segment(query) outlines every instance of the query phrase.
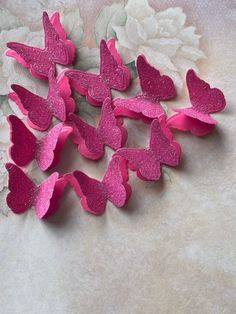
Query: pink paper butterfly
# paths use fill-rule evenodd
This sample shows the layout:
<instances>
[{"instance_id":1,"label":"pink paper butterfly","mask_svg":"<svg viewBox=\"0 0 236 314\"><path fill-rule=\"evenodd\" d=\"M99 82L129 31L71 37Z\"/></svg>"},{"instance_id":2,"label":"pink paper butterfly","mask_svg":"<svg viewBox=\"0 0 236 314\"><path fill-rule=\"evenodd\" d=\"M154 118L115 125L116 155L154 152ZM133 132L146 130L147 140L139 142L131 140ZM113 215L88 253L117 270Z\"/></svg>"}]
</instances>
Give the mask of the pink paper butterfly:
<instances>
[{"instance_id":1,"label":"pink paper butterfly","mask_svg":"<svg viewBox=\"0 0 236 314\"><path fill-rule=\"evenodd\" d=\"M129 86L130 78L130 74L128 68L124 66L120 57L116 50L115 46L115 42L113 38L106 43L105 40L101 40L100 47L100 73L98 74L90 73L78 70L73 70L67 69L64 73L69 79L72 87L82 95L85 95L89 103L96 106L101 106L103 102L107 97L111 97L110 89L115 89L121 91L125 90Z\"/></svg>"},{"instance_id":2,"label":"pink paper butterfly","mask_svg":"<svg viewBox=\"0 0 236 314\"><path fill-rule=\"evenodd\" d=\"M51 175L38 186L33 183L20 168L13 164L7 162L6 167L9 174L9 189L10 191L7 196L7 203L8 205L14 213L19 214L24 213L28 208L35 207L36 215L40 218L46 218L52 215L56 212L59 200L62 194L67 183L63 178L59 178L59 174L55 172Z\"/></svg>"},{"instance_id":3,"label":"pink paper butterfly","mask_svg":"<svg viewBox=\"0 0 236 314\"><path fill-rule=\"evenodd\" d=\"M114 99L113 103L115 107L114 111L116 116L124 116L136 119L142 118L145 122L149 122L151 118L152 119L157 118L161 115L166 114L160 103L161 100L167 100L172 98L176 96L176 91L173 82L171 78L165 75L161 75L159 71L149 64L145 57L141 54L137 59L137 69L139 77L142 93L134 97L124 99L120 98Z\"/></svg>"},{"instance_id":4,"label":"pink paper butterfly","mask_svg":"<svg viewBox=\"0 0 236 314\"><path fill-rule=\"evenodd\" d=\"M181 151L180 145L176 142L172 140L172 135L170 131L166 126L165 118L164 115L160 117L160 122L156 118L151 124L151 132L149 148L145 149L137 148L122 148L118 150L115 154L123 157L128 160L128 167L132 170L137 172L138 177L144 180L159 180L161 173L161 164L165 164L171 166L177 166L179 163Z\"/></svg>"},{"instance_id":5,"label":"pink paper butterfly","mask_svg":"<svg viewBox=\"0 0 236 314\"><path fill-rule=\"evenodd\" d=\"M73 138L74 142L78 145L79 150L82 155L90 159L96 160L102 157L104 153L104 144L115 150L123 146L127 138L127 133L126 129L122 125L122 119L116 119L113 112L111 104L111 101L108 97L104 102L102 107L100 120L97 128L93 127L82 120L74 114L70 114L70 120L73 121Z\"/></svg>"},{"instance_id":6,"label":"pink paper butterfly","mask_svg":"<svg viewBox=\"0 0 236 314\"><path fill-rule=\"evenodd\" d=\"M45 99L31 92L23 87L19 85L14 84L11 86L14 92L9 93L9 98L16 102L22 113L28 116L27 120L30 126L35 129L42 131L47 130L51 123L53 117L55 117L62 121L66 120L67 113L70 111L74 111L75 107L74 101L70 96L70 90L69 85L66 85L66 80L64 79L57 82L54 76L54 70L51 69L49 72L49 87L47 99Z\"/></svg>"},{"instance_id":7,"label":"pink paper butterfly","mask_svg":"<svg viewBox=\"0 0 236 314\"><path fill-rule=\"evenodd\" d=\"M74 58L75 49L72 41L66 39L66 33L61 24L59 18L59 13L57 12L52 15L51 19L49 19L47 12L43 12L43 24L45 36L45 47L44 49L28 46L24 44L15 42L11 42L7 43L8 51L7 49L6 55L14 58L21 64L25 67L29 69L32 75L38 78L43 79L47 78L51 68L55 69L55 64L58 63L63 65L67 65L72 63Z\"/></svg>"},{"instance_id":8,"label":"pink paper butterfly","mask_svg":"<svg viewBox=\"0 0 236 314\"><path fill-rule=\"evenodd\" d=\"M75 171L71 174L64 175L65 177L71 184L74 188L77 194L81 199L81 204L84 209L85 210L93 214L98 215L102 214L104 211L108 200L112 202L115 206L120 207L124 206L128 200L131 194L131 188L127 182L128 180L128 176L125 159L118 156L112 158L108 166L107 170L103 179L101 182L93 178L91 178L82 172L80 171Z\"/></svg>"},{"instance_id":9,"label":"pink paper butterfly","mask_svg":"<svg viewBox=\"0 0 236 314\"><path fill-rule=\"evenodd\" d=\"M212 131L217 122L210 116L210 113L218 112L224 109L226 105L226 102L223 93L219 89L215 88L211 88L209 84L199 78L193 70L188 70L186 77L187 85L189 93L190 101L192 105L191 107L183 108L178 108L172 109L178 113L171 117L166 121L169 127L178 129L184 131L189 131L193 134L198 136L202 136L207 134Z\"/></svg>"},{"instance_id":10,"label":"pink paper butterfly","mask_svg":"<svg viewBox=\"0 0 236 314\"><path fill-rule=\"evenodd\" d=\"M63 147L64 143L68 136L72 132L72 128L68 126L64 126L62 122L58 124L54 127L45 135L39 140L35 136L24 124L19 118L13 115L8 116L8 121L10 125L11 131L11 146L9 152L11 158L19 167L25 166L35 158L40 169L44 171L55 166L58 162L60 153Z\"/></svg>"}]
</instances>

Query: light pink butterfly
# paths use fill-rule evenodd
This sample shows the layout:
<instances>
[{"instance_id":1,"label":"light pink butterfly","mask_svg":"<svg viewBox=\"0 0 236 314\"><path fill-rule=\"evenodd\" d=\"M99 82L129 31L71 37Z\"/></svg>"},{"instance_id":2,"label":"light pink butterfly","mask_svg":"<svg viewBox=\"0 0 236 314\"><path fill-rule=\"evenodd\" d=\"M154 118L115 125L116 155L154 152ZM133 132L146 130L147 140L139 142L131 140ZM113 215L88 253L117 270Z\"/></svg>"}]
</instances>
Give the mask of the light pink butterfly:
<instances>
[{"instance_id":1,"label":"light pink butterfly","mask_svg":"<svg viewBox=\"0 0 236 314\"><path fill-rule=\"evenodd\" d=\"M74 188L77 194L81 199L81 204L84 210L96 215L102 214L105 210L106 204L108 200L112 202L115 206L119 207L123 207L128 200L131 194L131 186L127 183L128 179L128 176L125 159L117 156L112 158L108 166L107 170L103 179L101 182L93 178L91 178L84 173L80 171L74 171L73 173L65 175L65 179L69 181Z\"/></svg>"},{"instance_id":2,"label":"light pink butterfly","mask_svg":"<svg viewBox=\"0 0 236 314\"><path fill-rule=\"evenodd\" d=\"M165 112L160 103L161 100L168 100L176 96L176 91L173 82L171 78L165 75L161 75L157 69L150 65L144 56L140 55L137 59L137 70L139 77L140 84L142 92L135 97L127 98L117 98L112 101L115 107L114 112L116 116L120 116L129 117L134 119L138 119L142 118L146 122L150 122L150 118L151 119L157 118L166 113Z\"/></svg>"},{"instance_id":3,"label":"light pink butterfly","mask_svg":"<svg viewBox=\"0 0 236 314\"><path fill-rule=\"evenodd\" d=\"M97 106L101 106L103 102L107 97L111 97L111 93L110 89L115 89L121 91L126 90L129 85L130 79L130 74L128 68L124 66L120 57L116 50L115 45L115 41L112 37L107 43L105 40L101 40L100 47L100 73L98 74L90 73L79 70L73 70L69 69L63 72L69 78L71 86L78 92L82 95L86 96L86 98L90 104Z\"/></svg>"},{"instance_id":4,"label":"light pink butterfly","mask_svg":"<svg viewBox=\"0 0 236 314\"><path fill-rule=\"evenodd\" d=\"M132 170L137 172L138 177L144 180L159 180L161 173L161 163L170 166L177 166L179 163L181 151L180 145L172 139L173 137L170 131L166 126L165 117L161 115L160 119L160 123L156 118L151 124L150 139L149 148L144 149L140 148L121 148L114 154L123 157L128 161L128 167Z\"/></svg>"},{"instance_id":5,"label":"light pink butterfly","mask_svg":"<svg viewBox=\"0 0 236 314\"><path fill-rule=\"evenodd\" d=\"M72 41L66 39L66 33L60 22L59 12L55 12L49 20L48 13L43 12L43 23L45 38L45 45L44 49L34 47L26 45L21 43L15 42L11 42L7 43L7 47L9 48L5 54L15 59L21 64L25 67L29 69L32 75L38 78L43 79L47 79L50 69L53 68L54 70L56 63L64 65L68 65L72 63L74 58L75 49Z\"/></svg>"},{"instance_id":6,"label":"light pink butterfly","mask_svg":"<svg viewBox=\"0 0 236 314\"><path fill-rule=\"evenodd\" d=\"M102 107L100 119L99 123L97 128L93 127L82 120L74 114L70 114L70 119L73 123L73 140L78 146L80 153L85 157L91 159L96 160L102 157L104 153L104 144L115 150L123 146L126 141L127 137L127 133L126 129L122 125L122 119L116 119L113 112L111 104L111 101L108 97L104 102Z\"/></svg>"},{"instance_id":7,"label":"light pink butterfly","mask_svg":"<svg viewBox=\"0 0 236 314\"><path fill-rule=\"evenodd\" d=\"M59 200L61 197L65 187L67 183L63 178L59 178L59 174L55 172L52 174L38 186L33 183L20 168L15 165L11 163L7 163L6 168L9 174L9 184L8 186L10 191L7 196L7 204L11 209L14 213L19 214L24 213L28 208L35 207L36 215L40 218L46 218L52 215L56 212L58 205Z\"/></svg>"},{"instance_id":8,"label":"light pink butterfly","mask_svg":"<svg viewBox=\"0 0 236 314\"><path fill-rule=\"evenodd\" d=\"M62 80L61 77L57 82L54 76L54 70L51 69L49 72L49 87L47 99L42 98L42 97L31 92L23 87L19 85L14 84L11 86L14 92L9 93L9 98L16 102L23 114L27 115L28 119L27 120L28 124L33 128L42 131L47 130L52 122L52 118L55 117L62 121L65 121L68 113L74 111L75 107L74 100L70 96L71 91L66 78Z\"/></svg>"},{"instance_id":9,"label":"light pink butterfly","mask_svg":"<svg viewBox=\"0 0 236 314\"><path fill-rule=\"evenodd\" d=\"M34 159L35 159L40 169L44 171L55 166L59 161L60 153L66 140L68 136L72 131L72 128L69 126L64 126L62 122L53 127L48 133L38 140L35 136L25 125L19 118L13 115L9 115L8 120L11 131L11 144L9 152L11 158L17 165L21 167L25 166Z\"/></svg>"},{"instance_id":10,"label":"light pink butterfly","mask_svg":"<svg viewBox=\"0 0 236 314\"><path fill-rule=\"evenodd\" d=\"M211 88L209 84L199 78L193 70L188 70L186 77L187 86L188 88L190 101L192 106L185 108L178 108L172 109L178 113L167 120L168 126L172 128L178 129L184 131L189 131L193 134L198 136L202 136L207 134L212 131L217 123L209 114L212 113L221 111L225 108L226 104L225 98L221 90L215 88Z\"/></svg>"}]
</instances>

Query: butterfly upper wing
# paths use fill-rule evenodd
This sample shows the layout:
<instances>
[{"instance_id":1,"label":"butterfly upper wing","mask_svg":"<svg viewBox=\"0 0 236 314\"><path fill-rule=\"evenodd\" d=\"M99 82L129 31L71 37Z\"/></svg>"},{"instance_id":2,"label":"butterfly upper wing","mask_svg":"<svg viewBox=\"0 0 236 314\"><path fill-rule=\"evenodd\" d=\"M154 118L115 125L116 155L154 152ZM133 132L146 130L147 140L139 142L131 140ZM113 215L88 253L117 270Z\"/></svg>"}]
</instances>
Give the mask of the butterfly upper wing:
<instances>
[{"instance_id":1,"label":"butterfly upper wing","mask_svg":"<svg viewBox=\"0 0 236 314\"><path fill-rule=\"evenodd\" d=\"M66 46L63 41L59 36L52 24L46 12L43 12L43 24L45 36L45 50L48 54L48 58L52 60L53 60L53 62L61 64L66 65L69 63L69 55Z\"/></svg>"},{"instance_id":2,"label":"butterfly upper wing","mask_svg":"<svg viewBox=\"0 0 236 314\"><path fill-rule=\"evenodd\" d=\"M101 140L96 128L95 128L82 120L77 116L75 114L71 113L69 116L71 121L73 121L74 127L73 125L74 133L74 142L79 145L79 150L82 155L86 157L94 160L98 159L103 156L104 150L104 144Z\"/></svg>"},{"instance_id":3,"label":"butterfly upper wing","mask_svg":"<svg viewBox=\"0 0 236 314\"><path fill-rule=\"evenodd\" d=\"M209 84L206 82L200 79L193 70L189 70L186 77L187 85L189 93L190 100L192 105L195 110L205 114L213 113L214 112L218 112L224 109L226 103L223 92L222 91L216 88L211 88Z\"/></svg>"},{"instance_id":4,"label":"butterfly upper wing","mask_svg":"<svg viewBox=\"0 0 236 314\"><path fill-rule=\"evenodd\" d=\"M176 166L179 164L181 149L180 150L180 145L176 142L172 140L172 135L170 131L166 126L165 118L164 118L159 121L157 119L153 121L151 125L150 148L154 153L156 157L160 162L170 166Z\"/></svg>"},{"instance_id":5,"label":"butterfly upper wing","mask_svg":"<svg viewBox=\"0 0 236 314\"><path fill-rule=\"evenodd\" d=\"M28 209L34 205L33 198L33 196L36 190L36 186L34 184L25 174L20 168L13 164L7 162L6 167L6 168L9 174L9 180L8 187L10 191L7 196L7 203L13 212L19 214L24 212Z\"/></svg>"},{"instance_id":6,"label":"butterfly upper wing","mask_svg":"<svg viewBox=\"0 0 236 314\"><path fill-rule=\"evenodd\" d=\"M176 96L176 92L174 84L171 78L165 75L161 75L159 71L149 64L146 59L143 55L139 55L137 59L137 69L139 77L141 89L142 89L143 94L148 96L156 100L167 100L172 98Z\"/></svg>"},{"instance_id":7,"label":"butterfly upper wing","mask_svg":"<svg viewBox=\"0 0 236 314\"><path fill-rule=\"evenodd\" d=\"M120 148L115 154L123 157L128 161L128 165L130 169L137 172L138 177L142 179L143 180L157 180L160 178L161 174L160 167L160 163L151 150L147 149L135 148Z\"/></svg>"},{"instance_id":8,"label":"butterfly upper wing","mask_svg":"<svg viewBox=\"0 0 236 314\"><path fill-rule=\"evenodd\" d=\"M121 91L127 89L128 86L130 81L130 76L128 68L123 65L120 64L120 57L117 56L118 54L116 50L114 51L115 47L111 42L108 46L105 40L101 40L100 47L100 74L102 78L110 88L116 89ZM109 46L111 45L110 49L109 50Z\"/></svg>"},{"instance_id":9,"label":"butterfly upper wing","mask_svg":"<svg viewBox=\"0 0 236 314\"><path fill-rule=\"evenodd\" d=\"M118 124L114 114L113 111L111 103L111 99L107 98L104 102L102 108L101 115L97 131L103 143L116 150L121 147L124 143L127 135L124 128Z\"/></svg>"},{"instance_id":10,"label":"butterfly upper wing","mask_svg":"<svg viewBox=\"0 0 236 314\"><path fill-rule=\"evenodd\" d=\"M126 160L123 158L119 156L114 156L109 163L106 173L103 179L103 183L105 184L106 188L106 193L107 197L115 206L120 207L124 206L128 199L131 193L131 187L127 184L128 178L128 174L126 164Z\"/></svg>"},{"instance_id":11,"label":"butterfly upper wing","mask_svg":"<svg viewBox=\"0 0 236 314\"><path fill-rule=\"evenodd\" d=\"M11 131L10 134L11 139L10 154L12 160L20 167L25 166L31 161L33 160L35 156L36 146L36 138L25 125L17 116L11 115L7 117L7 119L9 123Z\"/></svg>"},{"instance_id":12,"label":"butterfly upper wing","mask_svg":"<svg viewBox=\"0 0 236 314\"><path fill-rule=\"evenodd\" d=\"M50 125L52 118L52 114L47 100L31 92L23 87L19 85L14 84L10 87L12 87L13 91L17 94L19 101L17 104L23 113L27 112L29 121L32 127L42 131L47 129Z\"/></svg>"},{"instance_id":13,"label":"butterfly upper wing","mask_svg":"<svg viewBox=\"0 0 236 314\"><path fill-rule=\"evenodd\" d=\"M106 195L106 191L104 191L104 185L100 182L92 178L91 178L82 172L80 171L74 171L72 175L67 175L68 180L74 188L77 194L81 199L81 204L84 209L85 210L93 214L98 215L102 214L104 212L107 200Z\"/></svg>"}]
</instances>

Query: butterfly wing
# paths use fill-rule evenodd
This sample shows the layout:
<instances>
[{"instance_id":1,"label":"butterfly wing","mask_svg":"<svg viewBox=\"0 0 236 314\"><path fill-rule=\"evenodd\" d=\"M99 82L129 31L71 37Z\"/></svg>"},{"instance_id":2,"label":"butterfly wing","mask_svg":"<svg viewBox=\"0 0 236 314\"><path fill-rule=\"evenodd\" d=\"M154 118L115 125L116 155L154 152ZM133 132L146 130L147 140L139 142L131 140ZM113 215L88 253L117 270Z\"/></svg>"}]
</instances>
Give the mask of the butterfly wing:
<instances>
[{"instance_id":1,"label":"butterfly wing","mask_svg":"<svg viewBox=\"0 0 236 314\"><path fill-rule=\"evenodd\" d=\"M114 39L110 40L107 44L105 40L101 40L100 47L100 74L102 78L106 83L109 88L111 88L122 91L127 89L128 86L130 81L130 74L128 68L121 63L121 59L116 50L114 44Z\"/></svg>"},{"instance_id":2,"label":"butterfly wing","mask_svg":"<svg viewBox=\"0 0 236 314\"><path fill-rule=\"evenodd\" d=\"M73 122L73 139L76 144L78 144L78 148L81 154L86 157L90 159L96 160L102 157L104 152L104 145L101 140L96 128L88 124L82 120L77 116L74 114L72 112L69 116L71 121Z\"/></svg>"},{"instance_id":3,"label":"butterfly wing","mask_svg":"<svg viewBox=\"0 0 236 314\"><path fill-rule=\"evenodd\" d=\"M125 204L128 200L131 194L131 188L129 184L127 183L128 179L128 174L126 164L126 160L123 158L119 156L114 156L109 163L106 173L103 179L103 183L105 184L106 188L106 193L107 197L115 206L120 207L124 206Z\"/></svg>"},{"instance_id":4,"label":"butterfly wing","mask_svg":"<svg viewBox=\"0 0 236 314\"><path fill-rule=\"evenodd\" d=\"M20 168L13 164L7 162L6 167L6 168L9 174L9 180L8 187L10 191L7 196L7 204L11 209L14 213L19 214L24 212L28 209L34 205L33 202L33 196L36 190L36 186L34 184L25 174Z\"/></svg>"},{"instance_id":5,"label":"butterfly wing","mask_svg":"<svg viewBox=\"0 0 236 314\"><path fill-rule=\"evenodd\" d=\"M77 195L79 196L81 200L81 204L84 210L89 212L95 215L99 215L103 213L105 209L107 200L106 197L106 191L104 191L104 185L100 182L92 178L91 178L82 172L80 171L76 171L72 174L66 175L66 179L68 180L75 190Z\"/></svg>"},{"instance_id":6,"label":"butterfly wing","mask_svg":"<svg viewBox=\"0 0 236 314\"><path fill-rule=\"evenodd\" d=\"M122 148L117 151L115 155L118 155L124 157L128 162L128 166L131 170L136 171L139 178L143 180L152 180L154 181L159 179L161 174L160 167L160 163L151 150L147 149L135 148Z\"/></svg>"},{"instance_id":7,"label":"butterfly wing","mask_svg":"<svg viewBox=\"0 0 236 314\"><path fill-rule=\"evenodd\" d=\"M48 101L45 99L31 92L23 87L19 85L14 84L11 86L17 97L13 97L9 96L16 102L18 106L21 110L23 114L27 114L28 116L29 123L31 127L39 130L42 131L47 130L50 125L52 118L52 114L48 105Z\"/></svg>"},{"instance_id":8,"label":"butterfly wing","mask_svg":"<svg viewBox=\"0 0 236 314\"><path fill-rule=\"evenodd\" d=\"M36 150L36 138L19 118L13 115L9 115L7 119L11 129L10 134L11 140L11 144L9 152L12 160L20 167L25 166L31 161L34 159Z\"/></svg>"},{"instance_id":9,"label":"butterfly wing","mask_svg":"<svg viewBox=\"0 0 236 314\"><path fill-rule=\"evenodd\" d=\"M172 135L170 131L167 127L166 124L164 116L159 122L157 119L153 121L151 125L150 148L154 153L157 159L162 163L171 166L177 166L179 163L181 151L180 146L178 143L172 140Z\"/></svg>"},{"instance_id":10,"label":"butterfly wing","mask_svg":"<svg viewBox=\"0 0 236 314\"><path fill-rule=\"evenodd\" d=\"M137 69L139 77L141 89L142 89L143 94L148 96L156 100L167 100L172 98L176 96L176 91L174 85L174 84L171 78L165 75L161 75L159 71L149 64L146 59L143 55L139 55L137 59Z\"/></svg>"},{"instance_id":11,"label":"butterfly wing","mask_svg":"<svg viewBox=\"0 0 236 314\"><path fill-rule=\"evenodd\" d=\"M107 98L104 102L102 107L100 120L98 126L97 131L103 143L107 145L113 149L116 150L124 145L125 142L127 137L127 133L125 129L120 125L118 123L113 112L111 103L111 99Z\"/></svg>"},{"instance_id":12,"label":"butterfly wing","mask_svg":"<svg viewBox=\"0 0 236 314\"><path fill-rule=\"evenodd\" d=\"M60 94L64 101L66 106L66 115L68 118L69 113L74 112L75 110L76 105L74 100L72 96L72 92L68 77L66 77L64 73L66 71L62 71L57 78L57 83L59 90Z\"/></svg>"}]
</instances>

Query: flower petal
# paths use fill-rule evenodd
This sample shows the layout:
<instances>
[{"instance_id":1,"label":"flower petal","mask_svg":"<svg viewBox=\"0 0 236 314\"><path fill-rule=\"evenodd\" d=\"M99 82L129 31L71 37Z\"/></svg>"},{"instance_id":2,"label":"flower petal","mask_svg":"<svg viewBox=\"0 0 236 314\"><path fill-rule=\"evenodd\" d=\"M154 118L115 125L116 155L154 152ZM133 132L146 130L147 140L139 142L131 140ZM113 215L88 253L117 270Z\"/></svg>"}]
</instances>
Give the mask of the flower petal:
<instances>
[{"instance_id":1,"label":"flower petal","mask_svg":"<svg viewBox=\"0 0 236 314\"><path fill-rule=\"evenodd\" d=\"M128 15L133 17L134 18L138 19L142 19L151 15L154 15L155 13L154 9L150 7L150 6L147 0L129 0L126 6L125 5L125 10Z\"/></svg>"},{"instance_id":2,"label":"flower petal","mask_svg":"<svg viewBox=\"0 0 236 314\"><path fill-rule=\"evenodd\" d=\"M130 16L128 16L125 28L126 29L126 33L129 39L134 45L138 45L143 43L146 41L147 37L146 33L144 29L140 23L134 18Z\"/></svg>"},{"instance_id":3,"label":"flower petal","mask_svg":"<svg viewBox=\"0 0 236 314\"><path fill-rule=\"evenodd\" d=\"M176 53L180 46L181 46L182 42L180 39L176 38L162 38L158 39L154 39L148 40L148 45L154 49L156 49L160 52L169 56L169 57L173 57Z\"/></svg>"},{"instance_id":4,"label":"flower petal","mask_svg":"<svg viewBox=\"0 0 236 314\"><path fill-rule=\"evenodd\" d=\"M199 49L195 47L187 46L182 46L179 52L179 56L180 55L191 60L196 61L199 59L203 58L207 58L206 57L202 50Z\"/></svg>"}]
</instances>

